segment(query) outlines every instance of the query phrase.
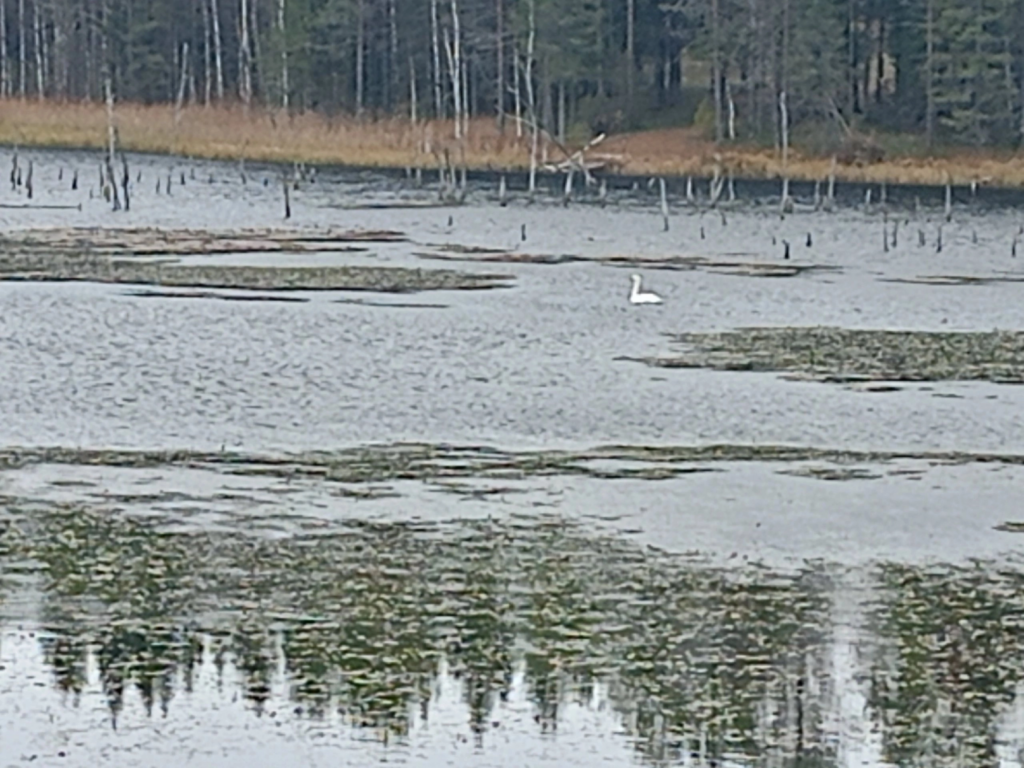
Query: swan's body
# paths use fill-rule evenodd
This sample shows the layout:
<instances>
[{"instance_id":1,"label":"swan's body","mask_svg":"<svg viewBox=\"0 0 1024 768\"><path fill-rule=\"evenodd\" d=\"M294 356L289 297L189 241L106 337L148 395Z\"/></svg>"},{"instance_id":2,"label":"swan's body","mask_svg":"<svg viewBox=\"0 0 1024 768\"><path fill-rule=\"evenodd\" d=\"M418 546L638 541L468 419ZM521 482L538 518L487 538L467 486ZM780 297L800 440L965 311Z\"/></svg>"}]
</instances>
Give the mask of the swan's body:
<instances>
[{"instance_id":1,"label":"swan's body","mask_svg":"<svg viewBox=\"0 0 1024 768\"><path fill-rule=\"evenodd\" d=\"M661 304L663 300L660 296L652 292L641 292L641 277L637 274L631 275L632 287L629 296L630 303L635 304Z\"/></svg>"}]
</instances>

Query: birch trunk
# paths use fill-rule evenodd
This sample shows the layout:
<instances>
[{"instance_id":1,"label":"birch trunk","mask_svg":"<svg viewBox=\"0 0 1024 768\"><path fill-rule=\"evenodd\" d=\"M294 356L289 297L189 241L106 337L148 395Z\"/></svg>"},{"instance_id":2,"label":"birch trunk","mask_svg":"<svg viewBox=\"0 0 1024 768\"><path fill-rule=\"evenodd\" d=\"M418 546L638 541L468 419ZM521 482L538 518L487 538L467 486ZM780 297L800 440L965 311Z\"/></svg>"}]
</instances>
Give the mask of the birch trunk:
<instances>
[{"instance_id":1,"label":"birch trunk","mask_svg":"<svg viewBox=\"0 0 1024 768\"><path fill-rule=\"evenodd\" d=\"M451 47L452 53L452 65L451 69L455 111L455 138L461 140L463 135L461 122L465 106L463 102L464 93L462 89L462 62L460 46L460 27L457 0L451 0L452 28L453 39Z\"/></svg>"},{"instance_id":2,"label":"birch trunk","mask_svg":"<svg viewBox=\"0 0 1024 768\"><path fill-rule=\"evenodd\" d=\"M528 0L528 20L529 24L525 70L525 76L527 95L527 104L531 122L531 145L529 179L529 193L532 198L535 191L539 137L539 124L537 116L536 101L533 85L533 64L536 34L535 0Z\"/></svg>"},{"instance_id":3,"label":"birch trunk","mask_svg":"<svg viewBox=\"0 0 1024 768\"><path fill-rule=\"evenodd\" d=\"M107 174L113 208L116 212L120 208L117 185L113 169L116 147L116 130L114 122L114 100L112 83L109 73L105 80L105 90L108 126L108 152L106 160Z\"/></svg>"},{"instance_id":4,"label":"birch trunk","mask_svg":"<svg viewBox=\"0 0 1024 768\"><path fill-rule=\"evenodd\" d=\"M430 10L431 18L432 56L433 68L434 113L435 120L444 118L442 95L442 78L440 57L439 34L437 0L431 0Z\"/></svg>"},{"instance_id":5,"label":"birch trunk","mask_svg":"<svg viewBox=\"0 0 1024 768\"><path fill-rule=\"evenodd\" d=\"M788 159L789 151L788 120L787 98L786 92L782 91L779 97L780 127L782 150L782 166L783 182L781 200L781 213L791 212L793 206L789 193Z\"/></svg>"},{"instance_id":6,"label":"birch trunk","mask_svg":"<svg viewBox=\"0 0 1024 768\"><path fill-rule=\"evenodd\" d=\"M222 42L220 28L218 0L210 0L210 8L212 25L214 48L214 59L216 75L216 92L218 101L222 101L224 97L224 84Z\"/></svg>"},{"instance_id":7,"label":"birch trunk","mask_svg":"<svg viewBox=\"0 0 1024 768\"><path fill-rule=\"evenodd\" d=\"M239 48L239 94L244 106L248 108L250 104L252 95L249 28L249 17L248 0L240 0L240 25Z\"/></svg>"},{"instance_id":8,"label":"birch trunk","mask_svg":"<svg viewBox=\"0 0 1024 768\"><path fill-rule=\"evenodd\" d=\"M356 45L356 111L357 117L362 117L364 110L365 64L364 50L365 40L364 0L358 0L358 11Z\"/></svg>"},{"instance_id":9,"label":"birch trunk","mask_svg":"<svg viewBox=\"0 0 1024 768\"><path fill-rule=\"evenodd\" d=\"M462 135L465 139L469 134L469 117L472 111L472 107L469 72L469 61L460 55L461 69L461 98L463 118L463 124Z\"/></svg>"},{"instance_id":10,"label":"birch trunk","mask_svg":"<svg viewBox=\"0 0 1024 768\"><path fill-rule=\"evenodd\" d=\"M417 86L415 65L413 55L409 55L409 62L410 108L410 121L415 126L418 121L418 109Z\"/></svg>"},{"instance_id":11,"label":"birch trunk","mask_svg":"<svg viewBox=\"0 0 1024 768\"><path fill-rule=\"evenodd\" d=\"M213 81L212 72L212 56L210 38L211 38L210 23L210 15L208 3L204 0L200 3L202 12L203 24L204 88L204 101L206 105L210 104L212 93L212 85Z\"/></svg>"},{"instance_id":12,"label":"birch trunk","mask_svg":"<svg viewBox=\"0 0 1024 768\"><path fill-rule=\"evenodd\" d=\"M27 75L26 46L25 29L26 25L25 20L25 0L19 0L18 4L19 22L18 34L19 50L19 84L18 91L21 98L26 97Z\"/></svg>"},{"instance_id":13,"label":"birch trunk","mask_svg":"<svg viewBox=\"0 0 1024 768\"><path fill-rule=\"evenodd\" d=\"M504 13L503 0L496 0L496 112L497 127L500 133L504 133L505 121L505 74L504 51Z\"/></svg>"},{"instance_id":14,"label":"birch trunk","mask_svg":"<svg viewBox=\"0 0 1024 768\"><path fill-rule=\"evenodd\" d=\"M289 94L290 90L289 73L288 50L286 23L286 0L278 0L278 15L277 19L280 44L281 88L281 105L282 109L287 111L289 107Z\"/></svg>"},{"instance_id":15,"label":"birch trunk","mask_svg":"<svg viewBox=\"0 0 1024 768\"><path fill-rule=\"evenodd\" d=\"M848 25L847 29L848 43L848 80L849 97L848 118L851 122L858 106L857 93L858 84L857 65L856 28L856 13L855 0L848 0Z\"/></svg>"},{"instance_id":16,"label":"birch trunk","mask_svg":"<svg viewBox=\"0 0 1024 768\"><path fill-rule=\"evenodd\" d=\"M720 144L723 139L723 119L722 78L720 61L719 38L719 5L718 0L712 0L711 6L712 44L712 67L715 132L715 144Z\"/></svg>"},{"instance_id":17,"label":"birch trunk","mask_svg":"<svg viewBox=\"0 0 1024 768\"><path fill-rule=\"evenodd\" d=\"M926 140L929 148L933 146L935 109L934 100L934 67L933 63L934 47L934 11L933 0L927 0L926 9L926 71L925 75L926 97ZM1024 88L1024 80L1022 80L1022 88Z\"/></svg>"},{"instance_id":18,"label":"birch trunk","mask_svg":"<svg viewBox=\"0 0 1024 768\"><path fill-rule=\"evenodd\" d=\"M187 41L182 44L181 57L181 67L179 84L175 108L175 122L176 126L180 122L186 91L188 80L189 44Z\"/></svg>"},{"instance_id":19,"label":"birch trunk","mask_svg":"<svg viewBox=\"0 0 1024 768\"><path fill-rule=\"evenodd\" d=\"M565 83L564 79L560 79L558 83L558 115L557 130L559 142L565 144L566 116L566 106Z\"/></svg>"},{"instance_id":20,"label":"birch trunk","mask_svg":"<svg viewBox=\"0 0 1024 768\"><path fill-rule=\"evenodd\" d=\"M519 62L519 55L518 46L515 45L513 51L514 56L513 58L515 65L513 69L513 88L515 121L517 138L522 138L522 101Z\"/></svg>"},{"instance_id":21,"label":"birch trunk","mask_svg":"<svg viewBox=\"0 0 1024 768\"><path fill-rule=\"evenodd\" d=\"M40 14L38 4L38 0L33 3L33 22L36 94L41 101L45 95L45 78L43 48L43 38L40 20Z\"/></svg>"},{"instance_id":22,"label":"birch trunk","mask_svg":"<svg viewBox=\"0 0 1024 768\"><path fill-rule=\"evenodd\" d=\"M394 103L399 97L398 44L398 32L395 0L388 0L389 44L388 75L386 82L387 88L387 98L386 103L389 110L394 107Z\"/></svg>"},{"instance_id":23,"label":"birch trunk","mask_svg":"<svg viewBox=\"0 0 1024 768\"><path fill-rule=\"evenodd\" d=\"M6 11L6 3L0 0L0 97L6 98L9 94L9 75L7 55L7 34Z\"/></svg>"}]
</instances>

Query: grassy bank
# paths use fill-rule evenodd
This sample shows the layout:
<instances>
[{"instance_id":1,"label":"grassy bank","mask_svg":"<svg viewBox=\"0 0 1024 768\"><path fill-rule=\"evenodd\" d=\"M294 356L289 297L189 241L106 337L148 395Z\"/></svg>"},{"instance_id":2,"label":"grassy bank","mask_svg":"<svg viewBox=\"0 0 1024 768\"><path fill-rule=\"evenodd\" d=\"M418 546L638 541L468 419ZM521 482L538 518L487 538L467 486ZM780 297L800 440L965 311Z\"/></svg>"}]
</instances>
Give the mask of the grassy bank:
<instances>
[{"instance_id":1,"label":"grassy bank","mask_svg":"<svg viewBox=\"0 0 1024 768\"><path fill-rule=\"evenodd\" d=\"M174 107L118 104L116 120L122 145L132 151L176 154L215 159L244 159L385 167L435 166L447 151L455 162L464 154L467 166L480 169L525 169L529 163L528 136L519 137L511 124L502 135L490 118L473 121L466 142L455 142L451 124L434 121L412 124L406 119L366 120L311 114L289 115L233 106L184 108L176 118ZM589 156L606 160L610 169L627 174L658 175L712 175L717 159L737 177L772 178L780 175L783 167L776 151L754 147L716 148L692 129L675 128L612 136ZM885 161L861 165L838 165L837 177L844 181L903 184L944 184L949 177L957 184L976 182L1001 186L1024 186L1024 156L1008 152L959 150L932 157L888 157ZM0 100L0 143L21 146L95 148L105 147L107 123L105 107L100 104L43 102ZM832 159L793 152L788 167L792 179L822 180L828 176ZM564 158L557 147L545 146L543 158L556 163Z\"/></svg>"}]
</instances>

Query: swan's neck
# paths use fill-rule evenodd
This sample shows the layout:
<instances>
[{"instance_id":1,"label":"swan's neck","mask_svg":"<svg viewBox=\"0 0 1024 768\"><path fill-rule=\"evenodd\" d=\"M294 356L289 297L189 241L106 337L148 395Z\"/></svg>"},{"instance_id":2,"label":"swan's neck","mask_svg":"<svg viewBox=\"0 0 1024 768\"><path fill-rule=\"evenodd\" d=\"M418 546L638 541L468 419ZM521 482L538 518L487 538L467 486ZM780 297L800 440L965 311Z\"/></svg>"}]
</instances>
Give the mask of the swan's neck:
<instances>
[{"instance_id":1,"label":"swan's neck","mask_svg":"<svg viewBox=\"0 0 1024 768\"><path fill-rule=\"evenodd\" d=\"M634 279L632 283L632 287L630 293L631 297L635 297L640 294L641 280Z\"/></svg>"}]
</instances>

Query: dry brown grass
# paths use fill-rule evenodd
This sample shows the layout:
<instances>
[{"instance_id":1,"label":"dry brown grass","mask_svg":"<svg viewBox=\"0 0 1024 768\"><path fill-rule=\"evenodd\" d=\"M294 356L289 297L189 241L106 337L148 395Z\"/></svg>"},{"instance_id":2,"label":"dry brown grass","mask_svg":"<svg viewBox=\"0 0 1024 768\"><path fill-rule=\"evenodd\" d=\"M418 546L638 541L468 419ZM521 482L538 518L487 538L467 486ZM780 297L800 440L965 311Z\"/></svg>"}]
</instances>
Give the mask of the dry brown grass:
<instances>
[{"instance_id":1,"label":"dry brown grass","mask_svg":"<svg viewBox=\"0 0 1024 768\"><path fill-rule=\"evenodd\" d=\"M491 119L473 120L467 142L462 146L452 138L452 124L432 120L412 125L407 119L361 120L308 113L291 116L255 108L247 112L240 106L186 107L176 121L173 106L118 104L116 118L122 146L134 151L176 154L210 158L308 162L381 167L436 166L446 149L456 163L463 153L470 168L521 169L529 165L527 137L518 139L510 126L502 136ZM717 161L738 177L769 178L781 176L781 159L775 151L749 147L718 149L689 129L667 129L612 136L592 154L606 157L617 171L647 175L711 175ZM949 177L956 183L977 182L1005 186L1024 186L1024 157L1013 153L964 151L949 156L930 158L890 158L884 162L859 166L839 165L837 175L840 180L880 183L944 184ZM0 143L28 146L100 148L106 142L106 113L103 104L0 100ZM792 153L788 169L792 179L826 179L832 160ZM544 155L554 162L564 159L556 148L548 147Z\"/></svg>"}]
</instances>

